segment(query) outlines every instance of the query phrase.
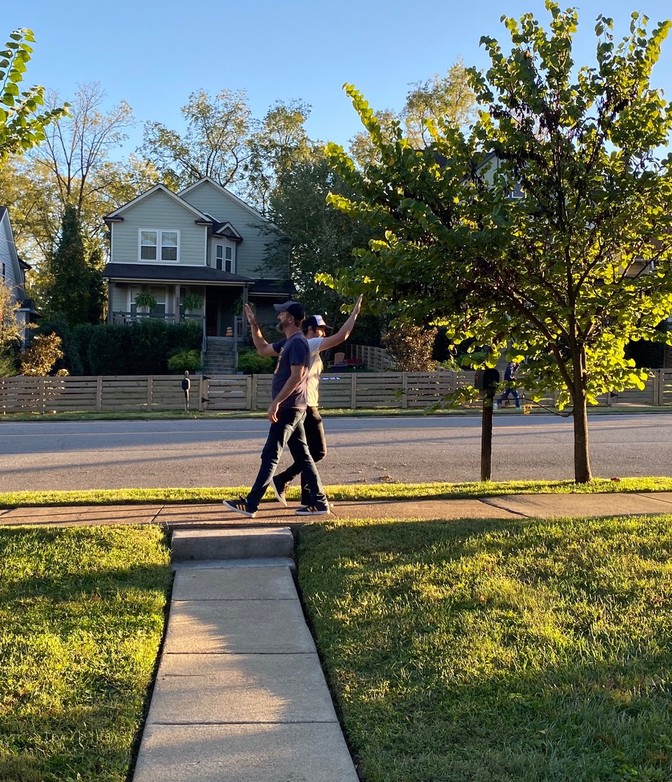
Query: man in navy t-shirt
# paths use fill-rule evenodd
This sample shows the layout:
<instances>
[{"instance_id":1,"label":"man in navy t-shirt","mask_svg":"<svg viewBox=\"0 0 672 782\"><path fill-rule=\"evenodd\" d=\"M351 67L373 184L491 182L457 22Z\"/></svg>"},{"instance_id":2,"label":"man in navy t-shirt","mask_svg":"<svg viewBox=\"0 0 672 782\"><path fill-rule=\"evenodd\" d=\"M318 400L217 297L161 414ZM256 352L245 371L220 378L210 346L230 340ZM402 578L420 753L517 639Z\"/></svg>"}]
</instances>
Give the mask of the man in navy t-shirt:
<instances>
[{"instance_id":1,"label":"man in navy t-shirt","mask_svg":"<svg viewBox=\"0 0 672 782\"><path fill-rule=\"evenodd\" d=\"M224 503L225 509L253 518L270 483L285 445L289 447L293 460L300 465L308 487L310 497L308 505L296 509L296 515L307 516L329 514L329 506L316 468L307 445L303 423L306 407L306 386L310 356L308 343L300 328L305 316L303 305L291 301L274 306L278 314L278 329L284 333L284 339L267 346L273 351L271 355L279 354L277 365L272 384L272 399L267 415L271 423L268 436L261 455L261 465L256 479L247 497ZM246 311L255 344L262 336L258 324L251 313Z\"/></svg>"}]
</instances>

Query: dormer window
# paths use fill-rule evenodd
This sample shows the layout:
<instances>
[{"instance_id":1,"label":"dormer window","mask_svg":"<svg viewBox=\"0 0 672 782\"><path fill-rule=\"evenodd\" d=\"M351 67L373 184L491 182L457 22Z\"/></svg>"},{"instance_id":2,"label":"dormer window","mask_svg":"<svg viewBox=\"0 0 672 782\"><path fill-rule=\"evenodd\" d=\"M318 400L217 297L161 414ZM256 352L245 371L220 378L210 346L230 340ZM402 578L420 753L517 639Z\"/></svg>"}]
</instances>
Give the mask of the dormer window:
<instances>
[{"instance_id":1,"label":"dormer window","mask_svg":"<svg viewBox=\"0 0 672 782\"><path fill-rule=\"evenodd\" d=\"M165 230L141 229L139 233L139 261L179 262L179 231L173 230Z\"/></svg>"},{"instance_id":2,"label":"dormer window","mask_svg":"<svg viewBox=\"0 0 672 782\"><path fill-rule=\"evenodd\" d=\"M219 242L215 244L215 267L217 270L224 271L231 273L235 273L235 244L227 240L223 242Z\"/></svg>"}]
</instances>

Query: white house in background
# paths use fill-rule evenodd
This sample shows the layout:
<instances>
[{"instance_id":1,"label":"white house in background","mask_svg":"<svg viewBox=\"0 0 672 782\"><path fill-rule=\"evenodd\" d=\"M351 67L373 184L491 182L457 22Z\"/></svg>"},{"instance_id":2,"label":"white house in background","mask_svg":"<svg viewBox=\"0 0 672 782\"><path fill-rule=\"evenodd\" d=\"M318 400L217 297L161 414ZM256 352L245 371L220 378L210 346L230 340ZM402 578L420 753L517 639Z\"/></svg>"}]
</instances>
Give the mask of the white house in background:
<instances>
[{"instance_id":1,"label":"white house in background","mask_svg":"<svg viewBox=\"0 0 672 782\"><path fill-rule=\"evenodd\" d=\"M110 257L103 274L108 286L108 322L113 323L128 323L143 317L161 318L174 322L186 317L201 319L206 338L224 338L243 334L247 323L241 316L243 303L253 303L260 321L276 321L272 304L288 299L295 290L289 280L289 248L287 243L282 269L268 267L268 246L284 240L271 223L246 203L210 178L205 178L176 194L161 183L105 217L110 233ZM148 292L155 304L149 314L136 304L136 297L141 292Z\"/></svg>"},{"instance_id":2,"label":"white house in background","mask_svg":"<svg viewBox=\"0 0 672 782\"><path fill-rule=\"evenodd\" d=\"M31 267L19 258L17 253L7 207L0 206L0 282L10 289L16 302L20 305L16 315L22 330L22 342L25 347L28 324L36 320L37 316L33 301L25 298L25 271Z\"/></svg>"}]
</instances>

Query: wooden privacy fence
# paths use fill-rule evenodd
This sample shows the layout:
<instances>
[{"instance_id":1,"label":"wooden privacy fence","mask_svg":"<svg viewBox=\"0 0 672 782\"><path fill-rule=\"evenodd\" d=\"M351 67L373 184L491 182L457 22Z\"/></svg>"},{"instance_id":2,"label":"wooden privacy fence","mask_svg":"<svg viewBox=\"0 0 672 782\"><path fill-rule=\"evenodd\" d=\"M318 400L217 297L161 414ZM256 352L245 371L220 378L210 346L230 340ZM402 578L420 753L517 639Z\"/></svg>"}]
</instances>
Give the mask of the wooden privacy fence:
<instances>
[{"instance_id":1,"label":"wooden privacy fence","mask_svg":"<svg viewBox=\"0 0 672 782\"><path fill-rule=\"evenodd\" d=\"M184 406L180 376L23 377L0 378L0 409L4 414L16 413L96 412L100 413L181 410ZM458 373L442 370L432 373L393 372L331 373L327 369L320 380L320 404L322 408L369 409L423 409L460 387L473 383L473 372ZM270 404L272 375L223 375L206 378L195 374L191 386L191 410L208 411L264 410ZM600 404L616 407L624 405L672 406L672 369L653 370L644 390L630 390L613 397L601 397ZM550 394L542 403L552 405L555 398Z\"/></svg>"}]
</instances>

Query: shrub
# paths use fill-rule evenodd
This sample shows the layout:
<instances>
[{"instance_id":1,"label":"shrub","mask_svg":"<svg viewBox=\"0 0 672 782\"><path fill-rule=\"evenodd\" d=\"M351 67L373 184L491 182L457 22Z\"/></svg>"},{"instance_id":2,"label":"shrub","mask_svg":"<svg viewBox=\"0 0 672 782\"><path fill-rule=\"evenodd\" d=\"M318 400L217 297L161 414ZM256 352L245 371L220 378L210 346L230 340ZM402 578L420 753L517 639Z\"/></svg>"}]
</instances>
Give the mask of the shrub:
<instances>
[{"instance_id":1,"label":"shrub","mask_svg":"<svg viewBox=\"0 0 672 782\"><path fill-rule=\"evenodd\" d=\"M273 373L276 361L276 357L261 357L256 351L246 350L241 350L238 355L238 370L246 374L266 374Z\"/></svg>"},{"instance_id":2,"label":"shrub","mask_svg":"<svg viewBox=\"0 0 672 782\"><path fill-rule=\"evenodd\" d=\"M24 376L47 376L54 368L59 359L63 359L63 353L61 349L61 339L56 333L35 336L30 347L24 353L21 358L21 371ZM60 371L67 375L67 370Z\"/></svg>"},{"instance_id":3,"label":"shrub","mask_svg":"<svg viewBox=\"0 0 672 782\"><path fill-rule=\"evenodd\" d=\"M171 356L168 360L168 368L171 373L178 373L182 374L185 370L195 374L200 368L200 352L196 350L180 351Z\"/></svg>"},{"instance_id":4,"label":"shrub","mask_svg":"<svg viewBox=\"0 0 672 782\"><path fill-rule=\"evenodd\" d=\"M432 359L433 348L437 332L437 328L424 328L409 323L389 329L382 341L392 358L393 362L392 369L396 371L416 371L421 372L432 371L436 370L436 362Z\"/></svg>"}]
</instances>

